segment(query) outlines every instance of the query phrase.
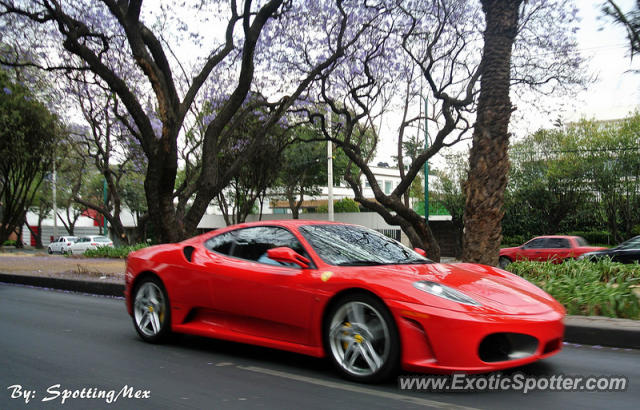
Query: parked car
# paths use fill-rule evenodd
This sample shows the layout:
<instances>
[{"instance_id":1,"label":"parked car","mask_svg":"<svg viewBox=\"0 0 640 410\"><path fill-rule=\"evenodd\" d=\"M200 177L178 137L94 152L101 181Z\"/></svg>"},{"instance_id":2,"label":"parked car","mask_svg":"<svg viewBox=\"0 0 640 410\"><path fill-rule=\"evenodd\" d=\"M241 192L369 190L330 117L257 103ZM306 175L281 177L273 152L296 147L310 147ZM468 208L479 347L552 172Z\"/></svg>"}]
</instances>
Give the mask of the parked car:
<instances>
[{"instance_id":1,"label":"parked car","mask_svg":"<svg viewBox=\"0 0 640 410\"><path fill-rule=\"evenodd\" d=\"M47 250L49 254L58 253L66 254L68 252L68 248L79 238L75 236L62 236L50 243Z\"/></svg>"},{"instance_id":2,"label":"parked car","mask_svg":"<svg viewBox=\"0 0 640 410\"><path fill-rule=\"evenodd\" d=\"M518 260L539 261L551 261L555 263L560 263L567 259L575 259L586 253L603 250L607 248L590 246L584 238L577 236L556 236L542 236L534 238L519 247L504 248L500 250L499 267L503 269L511 263Z\"/></svg>"},{"instance_id":3,"label":"parked car","mask_svg":"<svg viewBox=\"0 0 640 410\"><path fill-rule=\"evenodd\" d=\"M484 372L520 366L558 353L562 347L564 308L548 294L520 277L496 268L472 264L439 264L377 232L361 226L321 221L288 220L256 222L227 227L180 242L149 247L129 254L125 278L126 305L138 335L149 343L159 343L172 332L191 334L282 349L316 357L327 357L341 374L355 381L373 382L388 378L401 369L416 372Z\"/></svg>"},{"instance_id":4,"label":"parked car","mask_svg":"<svg viewBox=\"0 0 640 410\"><path fill-rule=\"evenodd\" d=\"M87 250L91 249L95 249L106 246L113 247L113 242L108 238L104 236L96 235L90 236L83 236L79 238L76 242L71 245L68 249L69 254L83 254Z\"/></svg>"},{"instance_id":5,"label":"parked car","mask_svg":"<svg viewBox=\"0 0 640 410\"><path fill-rule=\"evenodd\" d=\"M591 252L586 253L580 256L578 259L585 259L593 261L596 261L605 257L609 257L613 262L628 263L640 262L640 235L632 238L622 243L614 248Z\"/></svg>"}]
</instances>

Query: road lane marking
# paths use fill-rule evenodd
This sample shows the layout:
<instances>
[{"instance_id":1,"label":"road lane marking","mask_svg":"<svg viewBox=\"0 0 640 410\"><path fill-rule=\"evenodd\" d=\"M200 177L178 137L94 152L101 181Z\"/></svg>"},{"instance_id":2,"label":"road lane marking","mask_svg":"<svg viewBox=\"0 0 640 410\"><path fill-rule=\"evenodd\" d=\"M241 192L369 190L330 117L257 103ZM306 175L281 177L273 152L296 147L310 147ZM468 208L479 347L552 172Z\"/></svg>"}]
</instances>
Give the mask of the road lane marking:
<instances>
[{"instance_id":1,"label":"road lane marking","mask_svg":"<svg viewBox=\"0 0 640 410\"><path fill-rule=\"evenodd\" d=\"M389 392L384 391L380 391L365 387L319 379L276 370L253 366L244 366L238 365L237 368L248 371L274 376L335 389L375 396L392 400L402 401L422 406L426 406L441 409L472 410L478 410L474 408L462 406L450 403L442 402Z\"/></svg>"}]
</instances>

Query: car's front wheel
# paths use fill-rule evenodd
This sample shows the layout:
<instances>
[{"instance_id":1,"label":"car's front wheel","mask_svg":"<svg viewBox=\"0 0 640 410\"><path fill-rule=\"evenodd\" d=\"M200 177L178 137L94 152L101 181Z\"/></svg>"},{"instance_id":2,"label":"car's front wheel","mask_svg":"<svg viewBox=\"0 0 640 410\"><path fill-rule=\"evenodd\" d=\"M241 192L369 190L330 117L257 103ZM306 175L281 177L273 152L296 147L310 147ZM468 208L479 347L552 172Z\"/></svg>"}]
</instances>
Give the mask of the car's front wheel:
<instances>
[{"instance_id":1,"label":"car's front wheel","mask_svg":"<svg viewBox=\"0 0 640 410\"><path fill-rule=\"evenodd\" d=\"M165 289L161 281L155 277L149 277L144 279L136 285L133 295L133 320L136 330L142 339L151 343L156 343L160 342L167 337L170 332L170 315L169 300Z\"/></svg>"},{"instance_id":2,"label":"car's front wheel","mask_svg":"<svg viewBox=\"0 0 640 410\"><path fill-rule=\"evenodd\" d=\"M379 299L367 294L352 294L345 297L335 303L327 315L324 325L325 348L334 365L345 377L358 382L377 382L388 378L396 372L399 364L400 350L398 332L392 316L388 309Z\"/></svg>"},{"instance_id":3,"label":"car's front wheel","mask_svg":"<svg viewBox=\"0 0 640 410\"><path fill-rule=\"evenodd\" d=\"M512 263L512 262L508 257L502 256L499 258L498 267L502 269L506 269L508 265Z\"/></svg>"}]
</instances>

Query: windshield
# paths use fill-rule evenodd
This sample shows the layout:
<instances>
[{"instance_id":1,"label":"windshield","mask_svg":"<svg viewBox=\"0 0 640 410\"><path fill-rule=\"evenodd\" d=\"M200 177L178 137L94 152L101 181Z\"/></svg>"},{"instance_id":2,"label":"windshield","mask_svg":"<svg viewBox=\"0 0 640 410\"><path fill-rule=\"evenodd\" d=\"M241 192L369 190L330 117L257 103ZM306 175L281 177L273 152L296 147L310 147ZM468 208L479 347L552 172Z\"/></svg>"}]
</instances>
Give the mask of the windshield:
<instances>
[{"instance_id":1,"label":"windshield","mask_svg":"<svg viewBox=\"0 0 640 410\"><path fill-rule=\"evenodd\" d=\"M344 225L307 225L300 228L300 232L310 244L322 260L332 265L349 266L395 264L432 263L431 261L396 241L377 232L360 226Z\"/></svg>"},{"instance_id":2,"label":"windshield","mask_svg":"<svg viewBox=\"0 0 640 410\"><path fill-rule=\"evenodd\" d=\"M617 247L617 248L622 250L625 249L640 249L640 236L637 236L624 242Z\"/></svg>"}]
</instances>

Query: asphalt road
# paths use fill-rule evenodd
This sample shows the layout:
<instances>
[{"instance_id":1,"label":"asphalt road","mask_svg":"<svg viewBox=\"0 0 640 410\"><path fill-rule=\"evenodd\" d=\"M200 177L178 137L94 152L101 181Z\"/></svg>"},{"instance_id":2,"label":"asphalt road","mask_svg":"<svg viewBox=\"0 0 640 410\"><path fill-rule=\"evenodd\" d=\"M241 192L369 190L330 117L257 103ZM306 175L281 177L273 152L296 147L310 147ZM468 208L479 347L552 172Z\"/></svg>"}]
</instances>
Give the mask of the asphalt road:
<instances>
[{"instance_id":1,"label":"asphalt road","mask_svg":"<svg viewBox=\"0 0 640 410\"><path fill-rule=\"evenodd\" d=\"M501 409L587 408L638 409L640 399L640 351L569 345L557 356L515 371L537 376L568 375L594 376L611 375L628 377L629 386L625 392L574 392L536 391L525 394L515 391L444 393L400 390L395 382L379 385L360 385L341 380L326 361L273 350L183 335L167 345L149 345L139 339L126 312L123 300L0 284L0 409L49 408L172 408L199 408L334 409L449 408L464 406L472 408ZM109 395L119 395L116 401L107 404ZM501 377L515 376L515 372L506 372ZM73 392L79 397L62 399ZM31 393L28 404L24 396Z\"/></svg>"}]
</instances>

